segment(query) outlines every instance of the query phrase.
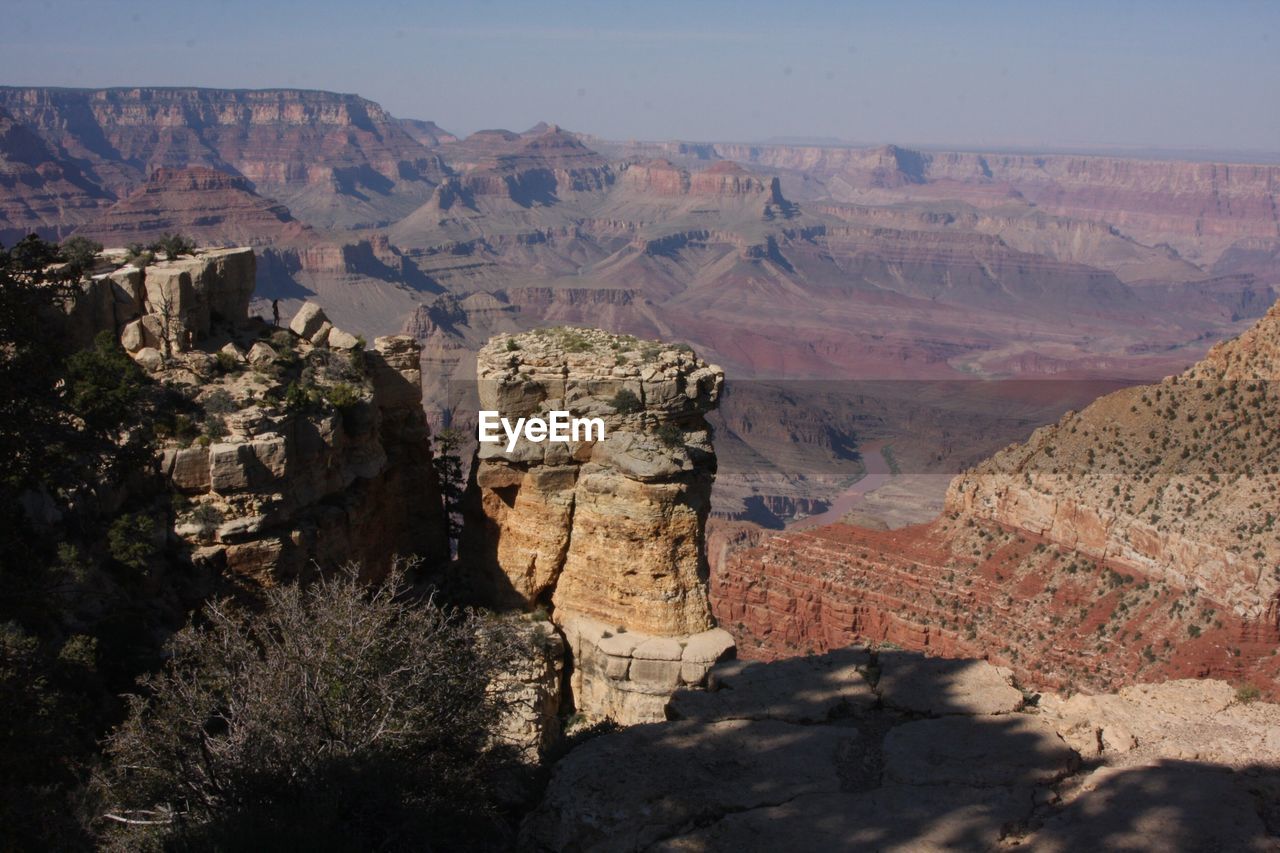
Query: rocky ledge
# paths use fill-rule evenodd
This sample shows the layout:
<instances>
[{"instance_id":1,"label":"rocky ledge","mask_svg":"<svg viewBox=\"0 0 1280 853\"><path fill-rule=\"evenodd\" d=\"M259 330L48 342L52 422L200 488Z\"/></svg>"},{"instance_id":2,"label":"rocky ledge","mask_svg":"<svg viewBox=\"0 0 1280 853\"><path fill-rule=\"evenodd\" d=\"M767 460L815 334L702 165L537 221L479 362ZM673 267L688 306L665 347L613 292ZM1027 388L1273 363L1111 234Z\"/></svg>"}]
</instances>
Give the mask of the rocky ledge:
<instances>
[{"instance_id":1,"label":"rocky ledge","mask_svg":"<svg viewBox=\"0 0 1280 853\"><path fill-rule=\"evenodd\" d=\"M640 725L589 741L557 764L544 800L522 827L525 850L684 851L1035 849L1273 850L1280 832L1280 706L1252 701L1222 682L1196 680L1132 687L1110 696L1023 695L1002 671L982 661L929 659L913 653L852 647L824 655L769 663L724 662L710 671L708 691L679 691L669 705L670 722Z\"/></svg>"},{"instance_id":2,"label":"rocky ledge","mask_svg":"<svg viewBox=\"0 0 1280 853\"><path fill-rule=\"evenodd\" d=\"M546 610L565 635L574 664L571 686L578 711L627 723L659 719L672 689L701 683L708 666L733 648L730 636L714 627L708 603L705 529L716 459L704 415L718 403L724 373L684 348L591 330L565 328L494 337L477 356L480 407L510 419L567 411L571 416L601 418L606 436L566 443L519 441L509 449L506 443L480 443L468 490L460 556L482 598L499 606Z\"/></svg>"}]
</instances>

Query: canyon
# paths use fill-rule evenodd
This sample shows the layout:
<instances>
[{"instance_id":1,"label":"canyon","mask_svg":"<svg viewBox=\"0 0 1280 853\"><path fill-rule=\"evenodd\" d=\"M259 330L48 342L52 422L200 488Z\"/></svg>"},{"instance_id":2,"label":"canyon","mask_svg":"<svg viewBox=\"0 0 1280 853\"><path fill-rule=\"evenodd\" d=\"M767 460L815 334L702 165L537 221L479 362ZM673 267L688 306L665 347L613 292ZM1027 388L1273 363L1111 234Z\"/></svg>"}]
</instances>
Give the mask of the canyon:
<instances>
[{"instance_id":1,"label":"canyon","mask_svg":"<svg viewBox=\"0 0 1280 853\"><path fill-rule=\"evenodd\" d=\"M314 300L342 327L368 337L408 332L421 340L427 410L433 425L470 427L474 354L492 335L574 323L690 344L727 369L733 380L803 381L1148 380L1183 370L1215 341L1239 332L1277 299L1276 167L1077 156L914 151L908 148L609 142L543 123L523 132L485 130L460 139L429 122L398 118L359 96L288 89L252 91L180 88L60 89L0 86L0 239L10 241L31 230L55 238L77 231L109 244L144 242L169 229L191 232L205 245L253 245L261 249L254 314L278 299L286 315ZM822 509L861 471L854 444L887 436L904 446L922 414L908 385L873 401L865 387L854 398L884 413L854 441L783 434L722 410L717 514L778 527L797 514ZM951 445L945 455L900 453L903 463L922 476L951 474L1092 398L1081 392L1049 406L1051 391L1027 391L1007 429ZM923 394L938 405L923 416L947 430L962 429L984 410L956 395ZM792 385L782 420L834 403L837 391Z\"/></svg>"},{"instance_id":2,"label":"canyon","mask_svg":"<svg viewBox=\"0 0 1280 853\"><path fill-rule=\"evenodd\" d=\"M1280 674L1273 516L1277 472L1272 383L1280 363L1280 303L1244 333L1160 384L1124 386L968 467L951 481L938 519L895 529L839 524L731 535L736 518L711 519L719 466L712 415L730 396L724 370L685 345L567 326L498 333L477 349L471 391L478 406L512 419L560 411L604 421L605 431L568 442L479 443L469 466L456 561L450 558L443 487L435 467L423 401L422 349L411 334L364 339L335 325L317 303L305 302L283 329L250 316L257 260L253 248L211 248L141 266L119 251L102 252L55 322L57 333L84 345L106 331L177 400L162 425L154 472L174 496L171 535L188 560L249 593L355 562L374 580L408 553L424 559L430 580L526 631L537 654L493 685L515 700L502 734L533 766L554 755L567 711L625 728L591 737L549 767L549 782L520 827L524 849L771 849L799 838L814 850L846 845L1100 847L1154 837L1266 849L1280 828L1277 726ZM953 420L928 421L956 388L909 383L921 446L901 445L906 459L937 443ZM1002 418L1025 416L1029 394L994 385L977 391L991 419L970 425L988 441ZM806 444L833 447L844 439L785 408L759 428L811 434ZM884 445L862 441L881 479L897 476ZM876 417L890 391L850 395L862 417ZM745 397L735 417L746 429L762 398Z\"/></svg>"},{"instance_id":3,"label":"canyon","mask_svg":"<svg viewBox=\"0 0 1280 853\"><path fill-rule=\"evenodd\" d=\"M735 634L740 654L765 659L818 652L872 639L947 655L977 655L1011 668L1023 684L1105 691L1130 683L1188 676L1225 678L1275 695L1280 666L1274 652L1280 640L1280 580L1274 528L1277 504L1274 386L1280 304L1240 337L1218 345L1193 367L1156 385L1127 387L1074 411L958 475L950 484L941 516L927 523L883 531L843 524L764 537L722 559L713 578L712 600L717 617Z\"/></svg>"}]
</instances>

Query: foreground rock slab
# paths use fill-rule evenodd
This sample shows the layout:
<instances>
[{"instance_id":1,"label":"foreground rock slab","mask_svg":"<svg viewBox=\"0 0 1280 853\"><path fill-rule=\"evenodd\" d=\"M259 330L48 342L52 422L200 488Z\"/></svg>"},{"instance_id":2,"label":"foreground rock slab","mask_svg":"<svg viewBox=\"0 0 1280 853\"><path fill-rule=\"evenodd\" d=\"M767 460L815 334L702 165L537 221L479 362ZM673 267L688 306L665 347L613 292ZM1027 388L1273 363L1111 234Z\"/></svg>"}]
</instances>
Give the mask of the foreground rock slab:
<instances>
[{"instance_id":1,"label":"foreground rock slab","mask_svg":"<svg viewBox=\"0 0 1280 853\"><path fill-rule=\"evenodd\" d=\"M834 793L841 789L836 757L843 750L859 748L856 730L793 725L776 721L735 720L706 724L686 722L641 725L585 743L559 766L542 804L526 826L531 847L556 850L628 851L645 849L679 831L688 830L728 813L781 804L801 794Z\"/></svg>"},{"instance_id":2,"label":"foreground rock slab","mask_svg":"<svg viewBox=\"0 0 1280 853\"><path fill-rule=\"evenodd\" d=\"M1112 695L1061 697L1046 693L1030 708L1014 701L1004 671L978 661L936 661L910 653L852 648L828 655L763 663L721 662L710 670L707 691L677 691L667 709L674 720L596 737L557 763L544 800L522 827L522 847L533 851L873 851L1280 850L1280 706L1240 698L1228 684L1205 680L1142 685ZM1083 761L1071 738L1083 725L1099 744Z\"/></svg>"},{"instance_id":3,"label":"foreground rock slab","mask_svg":"<svg viewBox=\"0 0 1280 853\"><path fill-rule=\"evenodd\" d=\"M1030 715L996 717L952 717L906 723L891 730L884 740L885 776L888 781L906 784L949 784L979 787L1049 784L1066 776L1076 767L1078 756L1047 723Z\"/></svg>"},{"instance_id":4,"label":"foreground rock slab","mask_svg":"<svg viewBox=\"0 0 1280 853\"><path fill-rule=\"evenodd\" d=\"M922 657L918 653L892 652L879 652L878 661L881 672L878 687L885 703L897 709L935 716L951 714L1006 714L1017 710L1023 706L1023 697L1020 691L1008 683L1007 677L986 661Z\"/></svg>"},{"instance_id":5,"label":"foreground rock slab","mask_svg":"<svg viewBox=\"0 0 1280 853\"><path fill-rule=\"evenodd\" d=\"M762 853L784 849L792 853L825 853L837 850L915 851L948 851L962 849L992 849L998 846L1008 824L1027 818L1032 803L1029 791L940 787L893 786L858 795L842 794L804 795L782 805L732 814L706 828L656 844L650 850L684 853L711 851L736 851Z\"/></svg>"},{"instance_id":6,"label":"foreground rock slab","mask_svg":"<svg viewBox=\"0 0 1280 853\"><path fill-rule=\"evenodd\" d=\"M667 708L668 717L709 721L735 719L772 719L793 722L822 722L839 715L868 710L878 699L863 674L871 661L866 649L853 648L836 651L821 656L792 659L768 664L756 662L729 662L713 669L706 691L683 690L673 696Z\"/></svg>"}]
</instances>

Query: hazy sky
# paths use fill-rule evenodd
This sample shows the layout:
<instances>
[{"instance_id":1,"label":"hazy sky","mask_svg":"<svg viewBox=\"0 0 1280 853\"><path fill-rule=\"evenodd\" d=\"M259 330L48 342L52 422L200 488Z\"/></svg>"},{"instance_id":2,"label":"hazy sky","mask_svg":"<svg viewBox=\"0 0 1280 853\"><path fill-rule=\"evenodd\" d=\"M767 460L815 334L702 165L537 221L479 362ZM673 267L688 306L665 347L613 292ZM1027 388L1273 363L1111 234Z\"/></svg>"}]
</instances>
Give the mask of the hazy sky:
<instances>
[{"instance_id":1,"label":"hazy sky","mask_svg":"<svg viewBox=\"0 0 1280 853\"><path fill-rule=\"evenodd\" d=\"M855 141L961 145L1106 145L1280 150L1280 1L1111 2L812 2L805 0L616 3L554 2L341 2L86 0L4 1L0 35L0 83L79 86L194 85L225 87L306 87L360 93L404 117L428 118L457 133L498 126L520 130L542 119L612 138L758 140L781 136L836 137Z\"/></svg>"}]
</instances>

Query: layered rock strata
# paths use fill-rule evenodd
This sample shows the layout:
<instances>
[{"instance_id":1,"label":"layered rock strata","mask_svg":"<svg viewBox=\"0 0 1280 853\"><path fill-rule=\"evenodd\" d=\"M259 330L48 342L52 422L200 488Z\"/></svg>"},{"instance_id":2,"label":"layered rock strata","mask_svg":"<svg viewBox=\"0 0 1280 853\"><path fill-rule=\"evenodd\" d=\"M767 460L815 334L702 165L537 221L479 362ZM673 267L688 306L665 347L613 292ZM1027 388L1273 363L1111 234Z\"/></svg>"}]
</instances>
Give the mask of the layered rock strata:
<instances>
[{"instance_id":1,"label":"layered rock strata","mask_svg":"<svg viewBox=\"0 0 1280 853\"><path fill-rule=\"evenodd\" d=\"M80 283L80 293L66 303L65 318L57 320L61 331L70 336L69 344L76 348L90 346L96 334L105 330L119 336L126 349L135 354L145 347L181 352L206 339L216 323L226 329L246 322L256 274L256 258L251 248L205 249L192 256L153 263L144 269L126 262L120 252L104 254L95 274Z\"/></svg>"},{"instance_id":2,"label":"layered rock strata","mask_svg":"<svg viewBox=\"0 0 1280 853\"><path fill-rule=\"evenodd\" d=\"M1123 390L1102 398L1079 413L1069 412L1057 423L1037 430L1025 444L1013 445L951 483L946 503L951 511L1039 534L1072 549L1179 585L1197 588L1230 608L1238 616L1280 628L1280 541L1275 526L1280 510L1280 442L1275 429L1280 408L1275 382L1280 376L1280 312L1278 303L1244 336L1217 346L1200 364L1159 384Z\"/></svg>"},{"instance_id":3,"label":"layered rock strata","mask_svg":"<svg viewBox=\"0 0 1280 853\"><path fill-rule=\"evenodd\" d=\"M600 418L605 428L603 441L584 436L569 443L519 441L509 450L506 441L479 444L466 502L467 516L459 552L483 598L503 606L547 609L564 632L574 663L572 687L579 710L625 722L660 718L666 699L679 684L700 684L707 668L733 646L726 633L713 628L706 587L705 525L716 461L704 415L718 402L723 373L687 351L592 330L562 329L496 337L480 351L477 363L479 406L510 420L564 410L574 417Z\"/></svg>"},{"instance_id":4,"label":"layered rock strata","mask_svg":"<svg viewBox=\"0 0 1280 853\"><path fill-rule=\"evenodd\" d=\"M943 654L983 656L1014 669L1025 684L1110 690L1136 682L1204 675L1229 679L1274 697L1280 690L1280 663L1273 653L1280 636L1280 578L1275 523L1280 514L1280 444L1273 426L1280 414L1274 387L1280 349L1280 307L1275 307L1246 334L1216 347L1198 365L1161 383L1118 390L1034 433L1028 442L1010 446L952 481L943 517L929 523L886 532L842 525L766 538L721 560L711 588L717 618L736 635L740 654L769 658L836 648L854 641L886 641Z\"/></svg>"},{"instance_id":5,"label":"layered rock strata","mask_svg":"<svg viewBox=\"0 0 1280 853\"><path fill-rule=\"evenodd\" d=\"M297 239L307 233L306 227L296 221L284 205L258 195L247 179L206 167L156 169L146 184L105 210L91 221L77 229L77 233L111 246L120 246L135 242L148 243L159 238L166 232L180 233L206 244L264 245Z\"/></svg>"}]
</instances>

